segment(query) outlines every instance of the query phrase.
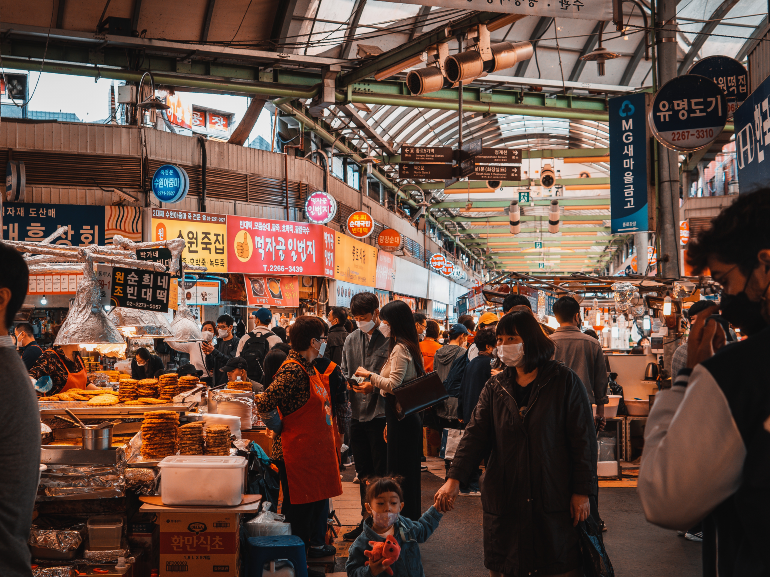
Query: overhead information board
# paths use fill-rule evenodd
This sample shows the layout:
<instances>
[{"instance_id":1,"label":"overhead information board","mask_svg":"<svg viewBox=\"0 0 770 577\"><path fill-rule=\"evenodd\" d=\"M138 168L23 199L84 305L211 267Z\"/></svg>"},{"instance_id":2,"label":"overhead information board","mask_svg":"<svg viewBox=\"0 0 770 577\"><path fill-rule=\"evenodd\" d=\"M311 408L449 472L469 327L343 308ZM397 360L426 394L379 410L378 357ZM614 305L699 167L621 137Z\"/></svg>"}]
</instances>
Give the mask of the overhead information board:
<instances>
[{"instance_id":1,"label":"overhead information board","mask_svg":"<svg viewBox=\"0 0 770 577\"><path fill-rule=\"evenodd\" d=\"M391 2L431 6L453 9L483 11L493 10L496 12L550 17L571 18L605 21L613 21L612 0L556 0L548 2L541 0L503 0L493 3L488 0L385 0Z\"/></svg>"},{"instance_id":2,"label":"overhead information board","mask_svg":"<svg viewBox=\"0 0 770 577\"><path fill-rule=\"evenodd\" d=\"M427 179L440 180L452 178L453 169L453 165L449 164L399 164L399 178L404 179Z\"/></svg>"},{"instance_id":3,"label":"overhead information board","mask_svg":"<svg viewBox=\"0 0 770 577\"><path fill-rule=\"evenodd\" d=\"M494 148L488 148L484 147L480 154L476 155L475 160L476 164L488 164L492 163L511 164L520 164L522 160L522 149Z\"/></svg>"},{"instance_id":4,"label":"overhead information board","mask_svg":"<svg viewBox=\"0 0 770 577\"><path fill-rule=\"evenodd\" d=\"M521 175L520 166L494 165L480 165L476 164L473 173L469 177L470 180L520 180Z\"/></svg>"},{"instance_id":5,"label":"overhead information board","mask_svg":"<svg viewBox=\"0 0 770 577\"><path fill-rule=\"evenodd\" d=\"M426 147L404 146L400 150L402 162L452 162L453 156L453 151L451 147Z\"/></svg>"}]
</instances>

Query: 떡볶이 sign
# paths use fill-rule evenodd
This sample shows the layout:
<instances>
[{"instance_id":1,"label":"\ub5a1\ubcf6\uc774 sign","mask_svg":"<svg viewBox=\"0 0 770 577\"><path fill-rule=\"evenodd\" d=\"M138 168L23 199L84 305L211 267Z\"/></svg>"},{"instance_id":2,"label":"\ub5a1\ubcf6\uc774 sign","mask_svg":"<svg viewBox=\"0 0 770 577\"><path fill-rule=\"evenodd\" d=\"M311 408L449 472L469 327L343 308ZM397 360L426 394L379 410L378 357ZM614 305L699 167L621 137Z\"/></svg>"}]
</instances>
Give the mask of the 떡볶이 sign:
<instances>
[{"instance_id":1,"label":"\ub5a1\ubcf6\uc774 sign","mask_svg":"<svg viewBox=\"0 0 770 577\"><path fill-rule=\"evenodd\" d=\"M326 276L331 278L334 274L334 232L321 225L233 216L227 216L227 238L228 272L238 272L251 274L284 276L289 275Z\"/></svg>"},{"instance_id":2,"label":"\ub5a1\ubcf6\uc774 sign","mask_svg":"<svg viewBox=\"0 0 770 577\"><path fill-rule=\"evenodd\" d=\"M325 224L329 222L335 217L337 209L337 204L335 199L329 193L317 191L308 196L305 205L305 212L308 219L315 224Z\"/></svg>"},{"instance_id":3,"label":"\ub5a1\ubcf6\uc774 sign","mask_svg":"<svg viewBox=\"0 0 770 577\"><path fill-rule=\"evenodd\" d=\"M393 229L385 229L377 236L377 245L383 250L389 252L394 252L400 249L403 241L402 236L399 232Z\"/></svg>"},{"instance_id":4,"label":"\ub5a1\ubcf6\uc774 sign","mask_svg":"<svg viewBox=\"0 0 770 577\"><path fill-rule=\"evenodd\" d=\"M649 229L648 210L647 141L646 96L643 92L611 98L609 102L611 213L611 226L613 234L624 232L645 231Z\"/></svg>"},{"instance_id":5,"label":"\ub5a1\ubcf6\uc774 sign","mask_svg":"<svg viewBox=\"0 0 770 577\"><path fill-rule=\"evenodd\" d=\"M717 83L703 76L691 75L684 75L671 80L661 87L655 95L649 113L649 124L653 134L658 141L669 149L685 152L692 152L706 146L715 140L725 127L728 109L724 93Z\"/></svg>"},{"instance_id":6,"label":"\ub5a1\ubcf6\uc774 sign","mask_svg":"<svg viewBox=\"0 0 770 577\"><path fill-rule=\"evenodd\" d=\"M736 153L738 172L739 191L741 194L754 192L759 189L765 187L770 175L770 150L767 149L770 144L770 76L755 89L735 112L734 117Z\"/></svg>"},{"instance_id":7,"label":"\ub5a1\ubcf6\uc774 sign","mask_svg":"<svg viewBox=\"0 0 770 577\"><path fill-rule=\"evenodd\" d=\"M185 198L189 189L189 177L183 168L172 165L163 165L156 170L152 179L152 191L157 200L168 203L175 203L179 202Z\"/></svg>"},{"instance_id":8,"label":"\ub5a1\ubcf6\uc774 sign","mask_svg":"<svg viewBox=\"0 0 770 577\"><path fill-rule=\"evenodd\" d=\"M182 262L190 265L207 266L207 272L214 272L223 273L228 272L228 259L226 247L227 237L227 217L222 215L166 209L152 208L152 241L163 241L178 238L184 239L186 243L182 256Z\"/></svg>"},{"instance_id":9,"label":"\ub5a1\ubcf6\uc774 sign","mask_svg":"<svg viewBox=\"0 0 770 577\"><path fill-rule=\"evenodd\" d=\"M728 119L733 117L735 111L748 96L748 73L746 69L739 61L727 56L717 55L706 57L700 60L691 67L687 74L704 76L718 84L724 93L727 106Z\"/></svg>"},{"instance_id":10,"label":"\ub5a1\ubcf6\uc774 sign","mask_svg":"<svg viewBox=\"0 0 770 577\"><path fill-rule=\"evenodd\" d=\"M434 254L430 260L430 264L433 269L438 270L443 270L446 260L444 256L440 254Z\"/></svg>"},{"instance_id":11,"label":"\ub5a1\ubcf6\uc774 sign","mask_svg":"<svg viewBox=\"0 0 770 577\"><path fill-rule=\"evenodd\" d=\"M346 227L349 234L354 237L360 239L365 238L372 234L374 227L374 222L372 216L362 210L351 213L347 220Z\"/></svg>"},{"instance_id":12,"label":"\ub5a1\ubcf6\uc774 sign","mask_svg":"<svg viewBox=\"0 0 770 577\"><path fill-rule=\"evenodd\" d=\"M113 267L112 274L111 301L113 306L162 312L168 312L168 305L170 281L170 275L166 273L120 267Z\"/></svg>"}]
</instances>

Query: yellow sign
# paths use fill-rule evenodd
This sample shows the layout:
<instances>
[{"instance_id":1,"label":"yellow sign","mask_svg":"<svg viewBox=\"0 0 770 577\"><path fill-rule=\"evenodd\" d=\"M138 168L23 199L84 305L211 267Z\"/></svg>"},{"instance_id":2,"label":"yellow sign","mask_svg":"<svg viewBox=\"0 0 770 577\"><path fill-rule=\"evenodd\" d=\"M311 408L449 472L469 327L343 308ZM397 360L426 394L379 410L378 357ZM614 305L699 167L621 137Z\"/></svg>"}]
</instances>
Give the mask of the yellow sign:
<instances>
[{"instance_id":1,"label":"yellow sign","mask_svg":"<svg viewBox=\"0 0 770 577\"><path fill-rule=\"evenodd\" d=\"M377 249L341 233L335 231L335 279L369 287L376 287Z\"/></svg>"},{"instance_id":2,"label":"yellow sign","mask_svg":"<svg viewBox=\"0 0 770 577\"><path fill-rule=\"evenodd\" d=\"M169 209L152 209L152 240L156 241L183 238L187 244L182 255L182 261L190 265L207 266L207 272L216 272L221 273L228 272L227 263L226 237L227 233L226 216Z\"/></svg>"}]
</instances>

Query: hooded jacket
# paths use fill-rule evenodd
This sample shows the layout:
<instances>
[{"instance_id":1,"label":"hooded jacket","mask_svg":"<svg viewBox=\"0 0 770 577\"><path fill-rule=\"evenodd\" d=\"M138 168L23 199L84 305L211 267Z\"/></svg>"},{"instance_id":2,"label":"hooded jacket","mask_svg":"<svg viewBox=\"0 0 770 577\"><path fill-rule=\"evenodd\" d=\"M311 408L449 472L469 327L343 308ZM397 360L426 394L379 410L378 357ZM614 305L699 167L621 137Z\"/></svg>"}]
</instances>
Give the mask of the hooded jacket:
<instances>
[{"instance_id":1,"label":"hooded jacket","mask_svg":"<svg viewBox=\"0 0 770 577\"><path fill-rule=\"evenodd\" d=\"M515 368L509 367L489 380L484 388L458 447L448 477L466 483L477 470L480 460L490 453L481 487L483 516L484 562L487 569L515 577L534 575L558 575L580 567L581 559L578 535L571 518L570 505L572 494L597 495L597 442L592 413L585 388L575 373L557 361L548 361L540 370L532 385L528 407L521 412L513 396L513 387L518 387Z\"/></svg>"},{"instance_id":2,"label":"hooded jacket","mask_svg":"<svg viewBox=\"0 0 770 577\"><path fill-rule=\"evenodd\" d=\"M436 529L443 515L431 506L417 522L411 520L400 515L396 521L394 535L401 549L398 560L390 567L393 571L393 577L426 577L422 565L419 544L425 542ZM370 542L385 542L385 537L378 534L372 527L372 518L370 517L363 522L363 531L349 548L349 556L345 566L348 577L372 577L372 573L365 564L367 559L363 552L372 549Z\"/></svg>"},{"instance_id":3,"label":"hooded jacket","mask_svg":"<svg viewBox=\"0 0 770 577\"><path fill-rule=\"evenodd\" d=\"M462 346L449 344L440 348L435 355L433 368L437 373L442 382L444 382L449 374L452 365L457 358L467 351Z\"/></svg>"}]
</instances>

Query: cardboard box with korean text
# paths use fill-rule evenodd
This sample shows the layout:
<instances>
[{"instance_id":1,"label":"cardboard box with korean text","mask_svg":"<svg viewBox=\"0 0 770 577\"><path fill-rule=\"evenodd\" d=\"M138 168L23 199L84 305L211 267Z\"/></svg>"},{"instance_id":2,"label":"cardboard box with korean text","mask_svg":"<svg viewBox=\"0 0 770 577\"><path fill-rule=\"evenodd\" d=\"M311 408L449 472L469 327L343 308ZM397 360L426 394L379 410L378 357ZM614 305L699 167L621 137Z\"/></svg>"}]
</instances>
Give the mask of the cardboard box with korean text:
<instances>
[{"instance_id":1,"label":"cardboard box with korean text","mask_svg":"<svg viewBox=\"0 0 770 577\"><path fill-rule=\"evenodd\" d=\"M183 575L198 577L238 577L240 573L239 568L240 541L239 536L240 514L227 512L158 512L158 523L160 527L160 576L176 577Z\"/></svg>"}]
</instances>

